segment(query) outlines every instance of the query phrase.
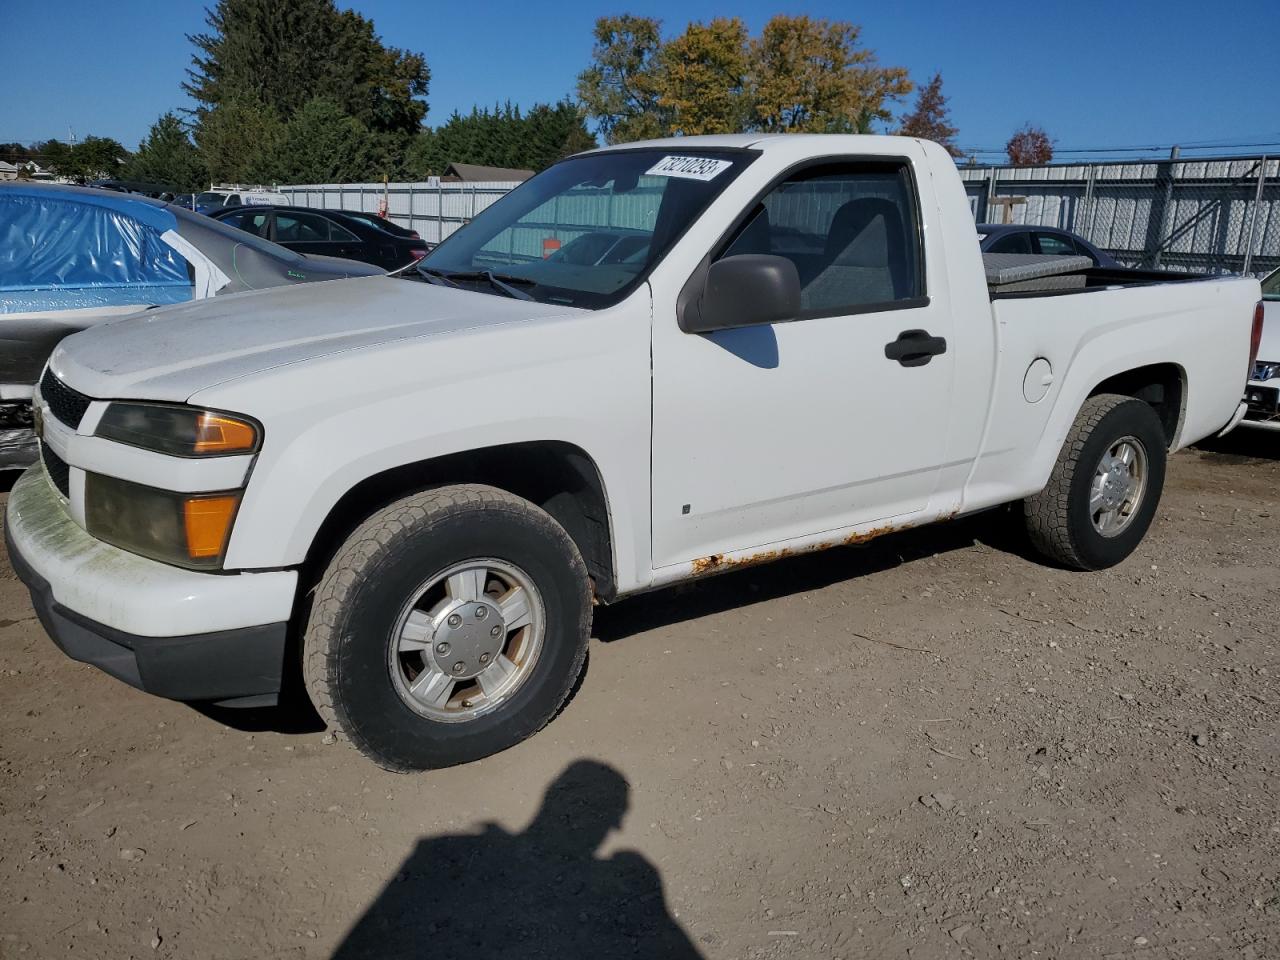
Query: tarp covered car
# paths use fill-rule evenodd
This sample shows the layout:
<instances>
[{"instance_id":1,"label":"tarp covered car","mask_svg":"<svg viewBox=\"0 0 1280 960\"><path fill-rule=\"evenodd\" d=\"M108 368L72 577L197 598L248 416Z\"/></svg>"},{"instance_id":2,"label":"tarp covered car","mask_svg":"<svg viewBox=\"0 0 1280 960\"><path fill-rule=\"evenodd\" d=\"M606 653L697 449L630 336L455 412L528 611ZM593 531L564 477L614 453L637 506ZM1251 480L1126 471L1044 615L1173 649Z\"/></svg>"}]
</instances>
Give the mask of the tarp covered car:
<instances>
[{"instance_id":1,"label":"tarp covered car","mask_svg":"<svg viewBox=\"0 0 1280 960\"><path fill-rule=\"evenodd\" d=\"M27 466L36 458L30 403L33 385L54 347L63 338L88 326L160 305L282 285L383 273L379 268L360 262L299 254L183 208L138 196L96 189L40 184L0 183L0 468Z\"/></svg>"}]
</instances>

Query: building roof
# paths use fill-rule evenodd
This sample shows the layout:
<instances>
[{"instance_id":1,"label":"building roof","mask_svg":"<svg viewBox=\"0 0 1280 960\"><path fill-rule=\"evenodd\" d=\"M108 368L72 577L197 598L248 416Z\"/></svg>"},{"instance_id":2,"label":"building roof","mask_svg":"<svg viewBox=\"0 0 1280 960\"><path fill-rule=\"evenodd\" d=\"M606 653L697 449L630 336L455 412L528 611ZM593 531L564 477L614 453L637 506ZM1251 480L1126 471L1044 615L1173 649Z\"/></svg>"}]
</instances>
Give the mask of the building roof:
<instances>
[{"instance_id":1,"label":"building roof","mask_svg":"<svg viewBox=\"0 0 1280 960\"><path fill-rule=\"evenodd\" d=\"M18 168L15 164L0 160L0 171L11 172L16 172Z\"/></svg>"},{"instance_id":2,"label":"building roof","mask_svg":"<svg viewBox=\"0 0 1280 960\"><path fill-rule=\"evenodd\" d=\"M441 179L472 182L501 181L524 181L535 175L532 170L499 167L462 163L449 163Z\"/></svg>"}]
</instances>

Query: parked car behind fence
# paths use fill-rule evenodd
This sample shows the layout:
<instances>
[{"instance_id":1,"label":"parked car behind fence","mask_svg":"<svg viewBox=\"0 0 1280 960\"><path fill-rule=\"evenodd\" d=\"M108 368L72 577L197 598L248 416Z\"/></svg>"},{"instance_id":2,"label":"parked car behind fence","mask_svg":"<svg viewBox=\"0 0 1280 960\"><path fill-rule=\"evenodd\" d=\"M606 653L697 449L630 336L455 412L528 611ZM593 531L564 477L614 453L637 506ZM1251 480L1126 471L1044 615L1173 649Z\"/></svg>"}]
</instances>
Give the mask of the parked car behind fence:
<instances>
[{"instance_id":1,"label":"parked car behind fence","mask_svg":"<svg viewBox=\"0 0 1280 960\"><path fill-rule=\"evenodd\" d=\"M979 224L977 228L981 250L985 253L1031 254L1059 256L1087 256L1096 266L1117 267L1122 265L1108 254L1076 235L1058 228L1028 224Z\"/></svg>"},{"instance_id":2,"label":"parked car behind fence","mask_svg":"<svg viewBox=\"0 0 1280 960\"><path fill-rule=\"evenodd\" d=\"M228 208L212 212L210 217L300 253L329 255L363 261L390 270L398 269L424 256L432 246L419 239L394 235L381 227L341 211L277 205Z\"/></svg>"}]
</instances>

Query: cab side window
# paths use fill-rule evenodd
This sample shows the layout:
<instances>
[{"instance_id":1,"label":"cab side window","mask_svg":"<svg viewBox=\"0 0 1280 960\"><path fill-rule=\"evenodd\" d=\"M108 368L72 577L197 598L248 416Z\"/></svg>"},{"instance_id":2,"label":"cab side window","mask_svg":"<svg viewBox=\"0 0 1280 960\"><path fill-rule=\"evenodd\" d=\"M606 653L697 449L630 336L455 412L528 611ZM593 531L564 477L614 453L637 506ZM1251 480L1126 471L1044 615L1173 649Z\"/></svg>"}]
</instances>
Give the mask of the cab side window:
<instances>
[{"instance_id":1,"label":"cab side window","mask_svg":"<svg viewBox=\"0 0 1280 960\"><path fill-rule=\"evenodd\" d=\"M907 163L898 161L864 161L810 167L777 184L748 215L720 257L744 254L770 254L787 258L795 264L801 283L802 318L860 312L918 300L925 295L923 266L919 238L918 203Z\"/></svg>"}]
</instances>

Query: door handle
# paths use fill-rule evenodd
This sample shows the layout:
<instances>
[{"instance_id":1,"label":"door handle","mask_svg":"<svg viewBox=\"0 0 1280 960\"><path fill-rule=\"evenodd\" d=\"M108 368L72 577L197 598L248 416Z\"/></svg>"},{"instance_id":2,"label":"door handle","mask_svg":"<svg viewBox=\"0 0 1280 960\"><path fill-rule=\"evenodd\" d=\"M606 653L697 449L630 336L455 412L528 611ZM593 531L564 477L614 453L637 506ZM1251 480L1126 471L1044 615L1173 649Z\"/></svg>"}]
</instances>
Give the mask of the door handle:
<instances>
[{"instance_id":1,"label":"door handle","mask_svg":"<svg viewBox=\"0 0 1280 960\"><path fill-rule=\"evenodd\" d=\"M901 332L896 340L885 345L884 353L887 359L895 360L904 367L912 367L926 365L935 356L945 353L947 346L945 338L932 336L925 330L915 329Z\"/></svg>"}]
</instances>

